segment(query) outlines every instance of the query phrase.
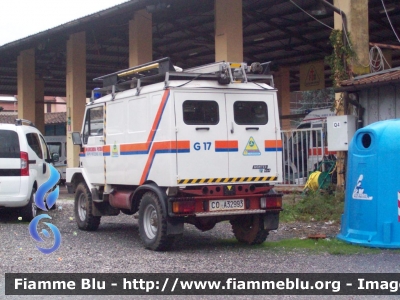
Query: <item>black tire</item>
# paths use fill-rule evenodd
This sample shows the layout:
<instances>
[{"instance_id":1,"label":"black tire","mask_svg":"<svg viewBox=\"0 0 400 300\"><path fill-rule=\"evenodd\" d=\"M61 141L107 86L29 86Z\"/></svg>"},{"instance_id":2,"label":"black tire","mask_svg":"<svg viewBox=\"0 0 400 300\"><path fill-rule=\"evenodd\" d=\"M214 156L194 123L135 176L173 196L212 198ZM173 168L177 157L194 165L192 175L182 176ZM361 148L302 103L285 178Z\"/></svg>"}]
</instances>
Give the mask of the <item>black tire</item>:
<instances>
[{"instance_id":1,"label":"black tire","mask_svg":"<svg viewBox=\"0 0 400 300\"><path fill-rule=\"evenodd\" d=\"M92 231L97 230L99 226L101 217L99 216L94 216L92 212L92 207L93 203L91 194L85 183L80 183L77 187L75 194L74 208L75 218L79 229L83 230Z\"/></svg>"},{"instance_id":2,"label":"black tire","mask_svg":"<svg viewBox=\"0 0 400 300\"><path fill-rule=\"evenodd\" d=\"M250 215L242 216L236 219L231 221L232 229L236 239L240 242L245 244L254 245L263 243L266 239L268 237L269 231L264 229L264 224L262 215L258 214Z\"/></svg>"},{"instance_id":3,"label":"black tire","mask_svg":"<svg viewBox=\"0 0 400 300\"><path fill-rule=\"evenodd\" d=\"M36 189L34 188L32 188L30 199L27 205L21 208L20 209L20 213L23 221L25 221L29 222L38 215L37 214L38 209L35 202Z\"/></svg>"},{"instance_id":4,"label":"black tire","mask_svg":"<svg viewBox=\"0 0 400 300\"><path fill-rule=\"evenodd\" d=\"M139 207L139 231L140 237L145 247L145 248L157 251L167 250L171 247L174 240L174 236L167 236L167 225L166 214L164 211L159 199L155 194L151 192L147 192L142 196Z\"/></svg>"}]
</instances>

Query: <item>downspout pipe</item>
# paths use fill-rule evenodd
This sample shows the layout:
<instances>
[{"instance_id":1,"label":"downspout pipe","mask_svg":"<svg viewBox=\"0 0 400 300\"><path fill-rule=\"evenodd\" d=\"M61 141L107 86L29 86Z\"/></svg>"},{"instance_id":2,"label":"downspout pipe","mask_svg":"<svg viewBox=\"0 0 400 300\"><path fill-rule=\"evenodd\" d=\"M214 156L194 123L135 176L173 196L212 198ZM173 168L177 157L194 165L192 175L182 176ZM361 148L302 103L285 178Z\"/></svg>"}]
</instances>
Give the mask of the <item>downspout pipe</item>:
<instances>
[{"instance_id":1,"label":"downspout pipe","mask_svg":"<svg viewBox=\"0 0 400 300\"><path fill-rule=\"evenodd\" d=\"M348 32L347 21L347 19L346 14L340 9L328 2L329 1L323 0L317 0L320 2L324 5L328 6L328 7L332 8L333 11L341 15L343 22L343 29L347 35Z\"/></svg>"}]
</instances>

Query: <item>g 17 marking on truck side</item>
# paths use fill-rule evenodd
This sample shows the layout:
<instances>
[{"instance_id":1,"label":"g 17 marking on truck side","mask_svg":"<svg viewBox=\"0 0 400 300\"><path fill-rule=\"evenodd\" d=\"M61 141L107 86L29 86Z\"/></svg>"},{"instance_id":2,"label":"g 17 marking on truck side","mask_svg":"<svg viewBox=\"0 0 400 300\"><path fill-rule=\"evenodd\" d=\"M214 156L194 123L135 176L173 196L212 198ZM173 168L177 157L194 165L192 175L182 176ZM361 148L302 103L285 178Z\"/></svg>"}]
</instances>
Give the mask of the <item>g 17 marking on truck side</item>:
<instances>
[{"instance_id":1,"label":"g 17 marking on truck side","mask_svg":"<svg viewBox=\"0 0 400 300\"><path fill-rule=\"evenodd\" d=\"M212 143L213 142L205 142L201 143L199 142L195 142L193 146L193 147L196 151L203 150L210 150Z\"/></svg>"}]
</instances>

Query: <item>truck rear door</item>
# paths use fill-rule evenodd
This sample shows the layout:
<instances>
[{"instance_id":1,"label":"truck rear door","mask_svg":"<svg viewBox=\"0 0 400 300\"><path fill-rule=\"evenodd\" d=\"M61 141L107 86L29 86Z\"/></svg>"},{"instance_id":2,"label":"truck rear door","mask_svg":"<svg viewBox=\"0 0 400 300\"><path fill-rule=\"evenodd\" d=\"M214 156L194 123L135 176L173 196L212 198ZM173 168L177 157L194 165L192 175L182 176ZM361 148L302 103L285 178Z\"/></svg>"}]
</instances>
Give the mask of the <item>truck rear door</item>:
<instances>
[{"instance_id":1,"label":"truck rear door","mask_svg":"<svg viewBox=\"0 0 400 300\"><path fill-rule=\"evenodd\" d=\"M217 93L175 92L175 99L176 124L177 136L177 143L184 141L190 141L190 150L185 153L180 153L178 146L177 170L178 178L178 183L185 184L189 184L219 182L229 177L228 166L228 154L230 147L228 141L225 108L225 98L223 93Z\"/></svg>"},{"instance_id":2,"label":"truck rear door","mask_svg":"<svg viewBox=\"0 0 400 300\"><path fill-rule=\"evenodd\" d=\"M245 181L253 181L257 182L274 181L278 180L278 173L281 173L280 164L282 149L282 144L280 135L278 131L277 117L274 96L274 94L262 93L234 93L226 95L226 100L228 135L228 139L231 145L236 144L238 150L229 152L229 176L232 178L230 182Z\"/></svg>"}]
</instances>

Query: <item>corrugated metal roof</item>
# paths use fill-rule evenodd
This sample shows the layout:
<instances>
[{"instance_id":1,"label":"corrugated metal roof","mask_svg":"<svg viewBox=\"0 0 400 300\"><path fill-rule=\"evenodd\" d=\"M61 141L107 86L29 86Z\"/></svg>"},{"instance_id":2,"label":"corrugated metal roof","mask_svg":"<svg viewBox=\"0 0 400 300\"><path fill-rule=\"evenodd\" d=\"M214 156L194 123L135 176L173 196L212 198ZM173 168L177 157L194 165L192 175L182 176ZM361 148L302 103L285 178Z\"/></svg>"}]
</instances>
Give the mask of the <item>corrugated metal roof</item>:
<instances>
[{"instance_id":1,"label":"corrugated metal roof","mask_svg":"<svg viewBox=\"0 0 400 300\"><path fill-rule=\"evenodd\" d=\"M5 44L0 46L2 48L6 48L11 47L20 43L29 41L33 39L39 38L53 32L61 32L80 24L85 24L119 10L123 10L127 6L131 5L132 2L135 3L139 2L141 0L128 0L119 4L102 10L88 15L86 15L68 22L62 24L39 32ZM144 0L147 1L149 0Z\"/></svg>"}]
</instances>

